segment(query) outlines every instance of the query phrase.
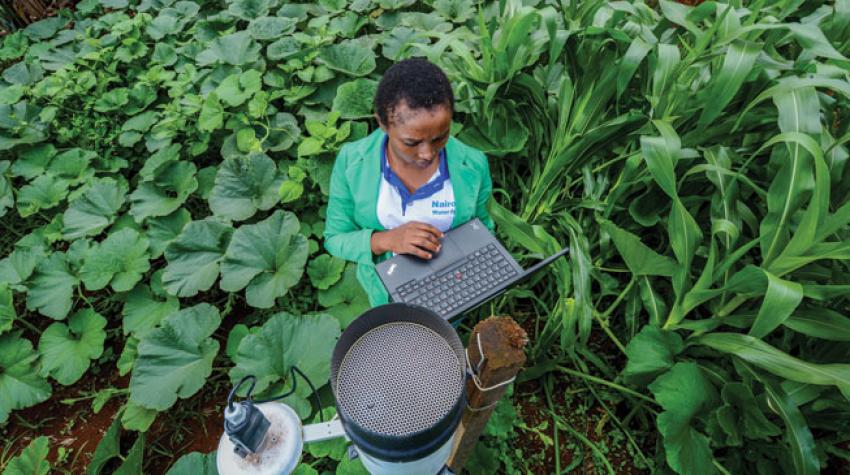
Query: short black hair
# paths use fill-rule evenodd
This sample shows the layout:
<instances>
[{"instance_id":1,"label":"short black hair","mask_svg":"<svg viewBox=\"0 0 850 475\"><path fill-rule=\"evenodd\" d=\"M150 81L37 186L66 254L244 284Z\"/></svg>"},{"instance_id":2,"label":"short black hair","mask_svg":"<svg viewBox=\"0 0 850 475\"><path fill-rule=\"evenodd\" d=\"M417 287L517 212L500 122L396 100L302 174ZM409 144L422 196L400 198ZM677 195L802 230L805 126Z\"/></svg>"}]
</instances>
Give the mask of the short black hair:
<instances>
[{"instance_id":1,"label":"short black hair","mask_svg":"<svg viewBox=\"0 0 850 475\"><path fill-rule=\"evenodd\" d=\"M442 105L448 106L450 110L454 111L454 97L450 81L440 68L427 60L420 58L409 58L396 63L386 70L377 88L374 103L375 109L382 123L388 125L388 118L403 99L411 109L432 109L437 106Z\"/></svg>"}]
</instances>

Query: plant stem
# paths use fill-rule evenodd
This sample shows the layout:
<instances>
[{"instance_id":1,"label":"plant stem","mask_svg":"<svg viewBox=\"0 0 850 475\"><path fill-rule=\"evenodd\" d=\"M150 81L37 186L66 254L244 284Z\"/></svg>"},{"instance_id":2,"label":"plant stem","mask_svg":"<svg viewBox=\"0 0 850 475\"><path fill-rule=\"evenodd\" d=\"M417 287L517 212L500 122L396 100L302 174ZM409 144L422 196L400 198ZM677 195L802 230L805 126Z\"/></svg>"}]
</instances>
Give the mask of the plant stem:
<instances>
[{"instance_id":1,"label":"plant stem","mask_svg":"<svg viewBox=\"0 0 850 475\"><path fill-rule=\"evenodd\" d=\"M659 404L655 400L643 394L613 382L587 374L564 367L558 364L557 369L570 375L585 379L593 382L607 386L619 391L655 405Z\"/></svg>"}]
</instances>

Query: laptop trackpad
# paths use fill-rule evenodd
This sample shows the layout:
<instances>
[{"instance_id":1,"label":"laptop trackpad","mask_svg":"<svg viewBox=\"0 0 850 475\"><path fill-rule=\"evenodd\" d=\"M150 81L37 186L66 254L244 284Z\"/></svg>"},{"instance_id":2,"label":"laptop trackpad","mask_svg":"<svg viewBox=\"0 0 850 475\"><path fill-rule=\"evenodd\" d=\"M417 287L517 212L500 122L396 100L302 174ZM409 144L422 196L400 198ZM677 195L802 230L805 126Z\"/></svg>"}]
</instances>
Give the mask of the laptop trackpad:
<instances>
[{"instance_id":1,"label":"laptop trackpad","mask_svg":"<svg viewBox=\"0 0 850 475\"><path fill-rule=\"evenodd\" d=\"M447 236L442 239L442 245L440 251L434 255L430 261L430 266L433 272L436 272L452 264L458 260L464 257L465 253L459 244L450 236Z\"/></svg>"}]
</instances>

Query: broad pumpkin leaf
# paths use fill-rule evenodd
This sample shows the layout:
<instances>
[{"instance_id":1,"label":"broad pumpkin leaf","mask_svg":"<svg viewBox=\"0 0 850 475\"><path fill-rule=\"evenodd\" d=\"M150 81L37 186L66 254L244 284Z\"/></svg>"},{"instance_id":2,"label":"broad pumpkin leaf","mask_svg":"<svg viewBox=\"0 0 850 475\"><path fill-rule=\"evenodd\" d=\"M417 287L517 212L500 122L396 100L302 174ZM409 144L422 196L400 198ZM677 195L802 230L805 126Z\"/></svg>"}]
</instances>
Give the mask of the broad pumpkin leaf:
<instances>
[{"instance_id":1,"label":"broad pumpkin leaf","mask_svg":"<svg viewBox=\"0 0 850 475\"><path fill-rule=\"evenodd\" d=\"M649 387L658 402L664 410L657 418L658 429L662 436L668 464L678 473L683 475L716 473L713 463L713 457L708 437L693 428L692 421L698 415L714 407L717 402L716 390L708 381L697 364L691 362L681 363L676 364L667 372L657 378Z\"/></svg>"},{"instance_id":2,"label":"broad pumpkin leaf","mask_svg":"<svg viewBox=\"0 0 850 475\"><path fill-rule=\"evenodd\" d=\"M359 78L352 81L341 84L337 89L337 93L333 101L332 109L339 112L342 119L357 119L371 117L373 106L372 102L377 88L377 82L372 80Z\"/></svg>"},{"instance_id":3,"label":"broad pumpkin leaf","mask_svg":"<svg viewBox=\"0 0 850 475\"><path fill-rule=\"evenodd\" d=\"M37 177L43 174L52 158L58 153L54 145L46 143L40 143L23 149L14 161L11 168L12 175L25 178L29 180Z\"/></svg>"},{"instance_id":4,"label":"broad pumpkin leaf","mask_svg":"<svg viewBox=\"0 0 850 475\"><path fill-rule=\"evenodd\" d=\"M291 113L279 112L269 118L269 134L262 143L263 149L269 151L282 151L288 149L300 139L301 133L297 120Z\"/></svg>"},{"instance_id":5,"label":"broad pumpkin leaf","mask_svg":"<svg viewBox=\"0 0 850 475\"><path fill-rule=\"evenodd\" d=\"M428 44L428 39L423 33L404 26L397 26L383 36L381 40L382 47L381 51L383 56L392 61L397 61L403 59L403 55L411 44Z\"/></svg>"},{"instance_id":6,"label":"broad pumpkin leaf","mask_svg":"<svg viewBox=\"0 0 850 475\"><path fill-rule=\"evenodd\" d=\"M0 260L0 284L4 283L12 285L20 284L28 279L39 262L44 259L45 255L44 247L39 246L25 248L18 248L14 250L6 257Z\"/></svg>"},{"instance_id":7,"label":"broad pumpkin leaf","mask_svg":"<svg viewBox=\"0 0 850 475\"><path fill-rule=\"evenodd\" d=\"M278 190L284 178L270 157L261 153L253 153L248 156L228 159L219 167L213 188L209 198L210 209L217 215L229 220L238 221L247 219L254 215L257 210L267 210L274 206L279 200Z\"/></svg>"},{"instance_id":8,"label":"broad pumpkin leaf","mask_svg":"<svg viewBox=\"0 0 850 475\"><path fill-rule=\"evenodd\" d=\"M255 62L259 59L260 55L261 47L257 42L252 39L249 32L243 30L227 35L219 37L213 40L208 48L200 53L196 59L197 66L205 66L216 62L238 66ZM257 17L252 15L248 20ZM242 0L245 1L254 1L252 0Z\"/></svg>"},{"instance_id":9,"label":"broad pumpkin leaf","mask_svg":"<svg viewBox=\"0 0 850 475\"><path fill-rule=\"evenodd\" d=\"M308 239L299 233L300 226L297 217L292 213L279 210L268 218L256 224L242 226L234 232L221 266L222 278L220 284L222 290L235 292L247 287L246 296L249 305L259 308L271 308L274 304L275 298L282 296L301 279L308 256Z\"/></svg>"},{"instance_id":10,"label":"broad pumpkin leaf","mask_svg":"<svg viewBox=\"0 0 850 475\"><path fill-rule=\"evenodd\" d=\"M214 451L207 454L196 452L192 452L181 457L168 470L165 475L218 475L216 458L218 452Z\"/></svg>"},{"instance_id":11,"label":"broad pumpkin leaf","mask_svg":"<svg viewBox=\"0 0 850 475\"><path fill-rule=\"evenodd\" d=\"M684 349L683 341L679 335L671 331L666 331L651 325L647 325L630 341L626 348L626 355L628 359L623 375L627 380L639 384L647 384L661 373L666 371L675 364L675 357Z\"/></svg>"},{"instance_id":12,"label":"broad pumpkin leaf","mask_svg":"<svg viewBox=\"0 0 850 475\"><path fill-rule=\"evenodd\" d=\"M247 29L253 38L257 40L271 40L276 39L282 36L292 34L297 24L297 20L292 18L280 17L273 17L265 16L251 19Z\"/></svg>"},{"instance_id":13,"label":"broad pumpkin leaf","mask_svg":"<svg viewBox=\"0 0 850 475\"><path fill-rule=\"evenodd\" d=\"M8 210L14 206L14 200L12 184L10 180L6 175L10 167L10 162L4 160L0 162L0 219L6 214Z\"/></svg>"},{"instance_id":14,"label":"broad pumpkin leaf","mask_svg":"<svg viewBox=\"0 0 850 475\"><path fill-rule=\"evenodd\" d=\"M39 355L34 350L29 340L20 337L20 332L14 332L0 336L0 423L6 422L11 411L35 405L48 399L51 394L51 385L44 379L38 375L39 371L37 360Z\"/></svg>"},{"instance_id":15,"label":"broad pumpkin leaf","mask_svg":"<svg viewBox=\"0 0 850 475\"><path fill-rule=\"evenodd\" d=\"M319 304L326 308L326 312L337 318L344 329L354 320L370 307L368 297L356 277L356 265L348 262L340 280L328 289L319 291Z\"/></svg>"},{"instance_id":16,"label":"broad pumpkin leaf","mask_svg":"<svg viewBox=\"0 0 850 475\"><path fill-rule=\"evenodd\" d=\"M138 356L134 366L130 383L130 400L140 406L159 411L166 410L174 404L178 397L184 399L193 395L201 388L212 371L212 362L219 349L219 343L210 337L220 324L219 310L205 302L172 314L163 320L160 328L154 329L143 336L138 346Z\"/></svg>"},{"instance_id":17,"label":"broad pumpkin leaf","mask_svg":"<svg viewBox=\"0 0 850 475\"><path fill-rule=\"evenodd\" d=\"M14 305L12 289L9 289L8 284L0 283L0 335L11 329L14 321L17 317Z\"/></svg>"},{"instance_id":18,"label":"broad pumpkin leaf","mask_svg":"<svg viewBox=\"0 0 850 475\"><path fill-rule=\"evenodd\" d=\"M196 168L193 163L184 161L176 161L162 168L154 181L140 183L137 189L130 195L131 201L130 213L139 224L149 217L165 216L173 212L183 204L190 194L197 190L198 184L195 176Z\"/></svg>"},{"instance_id":19,"label":"broad pumpkin leaf","mask_svg":"<svg viewBox=\"0 0 850 475\"><path fill-rule=\"evenodd\" d=\"M180 297L192 297L200 291L206 291L213 285L219 274L219 265L227 249L233 233L233 228L220 222L214 218L208 218L201 221L194 221L186 225L178 237L168 245L165 251L165 256L168 264L162 277L164 287L169 294Z\"/></svg>"},{"instance_id":20,"label":"broad pumpkin leaf","mask_svg":"<svg viewBox=\"0 0 850 475\"><path fill-rule=\"evenodd\" d=\"M178 33L182 30L185 23L171 12L163 11L146 26L146 33L154 40L159 41L169 35L172 35Z\"/></svg>"},{"instance_id":21,"label":"broad pumpkin leaf","mask_svg":"<svg viewBox=\"0 0 850 475\"><path fill-rule=\"evenodd\" d=\"M341 72L350 76L360 77L365 76L374 71L376 65L374 53L360 43L355 41L347 41L322 48L319 57L325 65L331 69Z\"/></svg>"},{"instance_id":22,"label":"broad pumpkin leaf","mask_svg":"<svg viewBox=\"0 0 850 475\"><path fill-rule=\"evenodd\" d=\"M123 205L127 191L126 182L116 180L112 178L100 178L94 180L83 195L71 201L63 216L63 234L66 240L71 240L88 235L95 235L99 233L113 222L116 214Z\"/></svg>"},{"instance_id":23,"label":"broad pumpkin leaf","mask_svg":"<svg viewBox=\"0 0 850 475\"><path fill-rule=\"evenodd\" d=\"M283 312L272 315L257 331L253 330L242 339L233 360L236 365L230 371L231 381L236 382L246 375L251 374L257 377L255 394L263 393L272 383L285 379L291 387L290 372L291 366L296 366L308 377L315 387L319 388L328 382L330 374L330 361L333 349L341 333L339 324L332 316L325 314L297 316ZM305 398L311 394L310 386L298 380L295 393Z\"/></svg>"},{"instance_id":24,"label":"broad pumpkin leaf","mask_svg":"<svg viewBox=\"0 0 850 475\"><path fill-rule=\"evenodd\" d=\"M138 172L143 181L150 181L155 180L165 166L180 159L180 152L182 148L182 144L171 144L157 150L157 151L145 160L141 170Z\"/></svg>"},{"instance_id":25,"label":"broad pumpkin leaf","mask_svg":"<svg viewBox=\"0 0 850 475\"><path fill-rule=\"evenodd\" d=\"M69 385L75 383L87 370L91 360L95 360L101 356L106 335L105 328L107 322L105 318L93 310L85 309L77 312L69 318L68 325L59 322L55 322L45 329L39 341L38 350L42 357L41 364L41 375L45 377L50 376L63 385Z\"/></svg>"},{"instance_id":26,"label":"broad pumpkin leaf","mask_svg":"<svg viewBox=\"0 0 850 475\"><path fill-rule=\"evenodd\" d=\"M144 273L150 269L147 239L131 228L126 228L109 235L102 243L93 246L88 252L81 270L81 279L88 290L99 290L109 285L117 292L123 292L131 290L141 279Z\"/></svg>"},{"instance_id":27,"label":"broad pumpkin leaf","mask_svg":"<svg viewBox=\"0 0 850 475\"><path fill-rule=\"evenodd\" d=\"M93 160L97 158L96 153L78 148L73 148L59 154L52 160L47 168L47 173L60 179L65 180L72 186L78 185L90 180L94 175L95 169L91 164Z\"/></svg>"},{"instance_id":28,"label":"broad pumpkin leaf","mask_svg":"<svg viewBox=\"0 0 850 475\"><path fill-rule=\"evenodd\" d=\"M262 79L260 73L253 69L241 73L233 74L224 79L218 86L215 91L221 101L232 107L236 107L242 104L262 89Z\"/></svg>"},{"instance_id":29,"label":"broad pumpkin leaf","mask_svg":"<svg viewBox=\"0 0 850 475\"><path fill-rule=\"evenodd\" d=\"M3 475L45 475L49 473L51 466L47 459L49 451L49 441L47 436L40 436L35 439L15 457L9 460L3 472Z\"/></svg>"},{"instance_id":30,"label":"broad pumpkin leaf","mask_svg":"<svg viewBox=\"0 0 850 475\"><path fill-rule=\"evenodd\" d=\"M140 284L127 294L123 309L123 331L125 335L133 334L139 336L156 327L166 316L179 310L180 306L177 298L169 296L162 300L156 298L147 285Z\"/></svg>"},{"instance_id":31,"label":"broad pumpkin leaf","mask_svg":"<svg viewBox=\"0 0 850 475\"><path fill-rule=\"evenodd\" d=\"M229 4L228 13L240 19L250 21L256 18L266 16L269 12L270 8L276 3L271 0L232 0L227 3Z\"/></svg>"},{"instance_id":32,"label":"broad pumpkin leaf","mask_svg":"<svg viewBox=\"0 0 850 475\"><path fill-rule=\"evenodd\" d=\"M216 92L212 91L207 96L201 109L198 124L199 129L202 131L212 132L222 127L224 122L224 109Z\"/></svg>"},{"instance_id":33,"label":"broad pumpkin leaf","mask_svg":"<svg viewBox=\"0 0 850 475\"><path fill-rule=\"evenodd\" d=\"M27 295L27 310L36 310L43 315L60 320L66 317L72 306L72 299L75 288L79 283L79 279L71 270L67 253L55 252L47 258L39 262L32 276L27 283L28 290Z\"/></svg>"},{"instance_id":34,"label":"broad pumpkin leaf","mask_svg":"<svg viewBox=\"0 0 850 475\"><path fill-rule=\"evenodd\" d=\"M42 210L49 209L58 205L66 197L70 183L66 180L58 178L51 174L46 174L38 177L31 183L20 188L17 194L17 207L19 215L23 218L28 217Z\"/></svg>"},{"instance_id":35,"label":"broad pumpkin leaf","mask_svg":"<svg viewBox=\"0 0 850 475\"><path fill-rule=\"evenodd\" d=\"M307 272L313 286L318 289L327 289L339 280L345 267L345 261L327 254L323 254L311 260L307 268Z\"/></svg>"},{"instance_id":36,"label":"broad pumpkin leaf","mask_svg":"<svg viewBox=\"0 0 850 475\"><path fill-rule=\"evenodd\" d=\"M129 89L125 87L119 87L106 92L94 103L94 110L100 112L109 112L117 110L126 105L129 101Z\"/></svg>"},{"instance_id":37,"label":"broad pumpkin leaf","mask_svg":"<svg viewBox=\"0 0 850 475\"><path fill-rule=\"evenodd\" d=\"M191 215L185 208L181 208L166 216L148 219L145 235L148 239L150 244L150 251L151 259L155 259L161 256L168 244L176 238L181 233L183 229L191 220Z\"/></svg>"},{"instance_id":38,"label":"broad pumpkin leaf","mask_svg":"<svg viewBox=\"0 0 850 475\"><path fill-rule=\"evenodd\" d=\"M150 427L157 417L158 411L153 409L149 409L141 406L130 400L126 403L121 418L121 426L126 430L131 430L141 432L147 432Z\"/></svg>"}]
</instances>

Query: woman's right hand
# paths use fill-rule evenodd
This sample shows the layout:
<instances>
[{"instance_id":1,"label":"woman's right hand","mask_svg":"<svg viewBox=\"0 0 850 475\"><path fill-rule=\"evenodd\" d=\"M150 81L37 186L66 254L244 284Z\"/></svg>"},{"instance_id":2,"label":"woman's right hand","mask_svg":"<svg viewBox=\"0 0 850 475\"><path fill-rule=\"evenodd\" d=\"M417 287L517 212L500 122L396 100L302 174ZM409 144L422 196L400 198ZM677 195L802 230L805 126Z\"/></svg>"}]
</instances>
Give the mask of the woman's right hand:
<instances>
[{"instance_id":1,"label":"woman's right hand","mask_svg":"<svg viewBox=\"0 0 850 475\"><path fill-rule=\"evenodd\" d=\"M372 233L371 245L373 254L382 254L389 251L399 254L411 254L426 259L431 259L434 252L439 252L441 245L439 239L445 234L433 226L425 223L412 221L387 231Z\"/></svg>"}]
</instances>

